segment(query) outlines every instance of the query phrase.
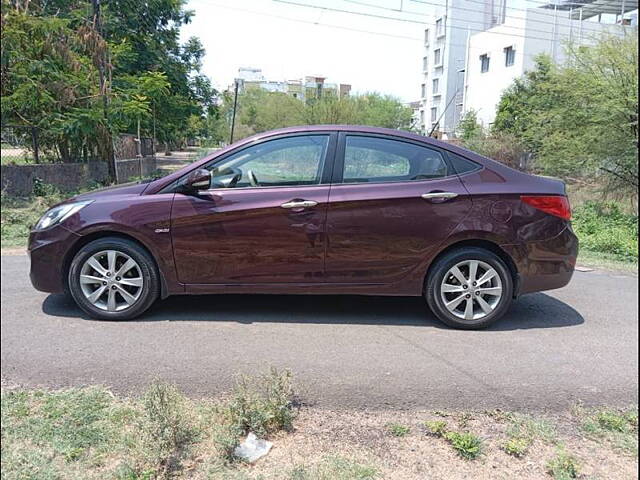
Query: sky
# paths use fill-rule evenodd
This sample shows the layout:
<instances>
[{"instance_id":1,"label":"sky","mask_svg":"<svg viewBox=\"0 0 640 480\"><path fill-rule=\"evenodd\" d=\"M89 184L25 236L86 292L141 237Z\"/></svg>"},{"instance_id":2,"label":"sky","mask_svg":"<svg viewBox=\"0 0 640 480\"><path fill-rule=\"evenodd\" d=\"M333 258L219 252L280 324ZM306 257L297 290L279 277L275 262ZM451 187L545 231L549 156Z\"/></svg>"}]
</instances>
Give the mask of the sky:
<instances>
[{"instance_id":1,"label":"sky","mask_svg":"<svg viewBox=\"0 0 640 480\"><path fill-rule=\"evenodd\" d=\"M207 52L203 62L203 73L211 78L217 89L224 89L233 82L239 67L260 67L268 80L298 79L308 75L327 76L327 82L352 84L354 92L374 91L395 96L406 102L418 100L420 95L420 71L423 52L422 42L425 17L366 6L344 0L315 0L315 5L338 8L409 19L420 23L402 22L347 14L297 6L272 0L190 0L186 6L196 13L191 23L183 27L181 33L183 40L191 36L198 36ZM410 0L405 0L405 9L425 14L432 7ZM398 8L401 0L361 0L365 3L390 8ZM323 24L328 24L353 29L383 33L382 35L329 27ZM314 0L291 0L301 3L314 4ZM286 20L278 17L290 18L298 21Z\"/></svg>"},{"instance_id":2,"label":"sky","mask_svg":"<svg viewBox=\"0 0 640 480\"><path fill-rule=\"evenodd\" d=\"M202 72L210 78L217 89L224 90L232 84L239 67L261 68L266 79L278 81L301 78L308 75L326 76L327 82L352 84L352 93L376 92L392 95L405 102L419 100L423 51L424 30L433 20L432 16L437 4L443 5L446 0L189 0L186 7L195 12L192 22L181 29L182 42L193 35L199 37L206 51ZM507 0L512 15L521 15L526 7L540 6L547 0ZM365 16L331 11L331 8L365 13L371 16ZM321 6L325 9L310 8L303 5ZM375 16L391 17L405 21L399 21Z\"/></svg>"}]
</instances>

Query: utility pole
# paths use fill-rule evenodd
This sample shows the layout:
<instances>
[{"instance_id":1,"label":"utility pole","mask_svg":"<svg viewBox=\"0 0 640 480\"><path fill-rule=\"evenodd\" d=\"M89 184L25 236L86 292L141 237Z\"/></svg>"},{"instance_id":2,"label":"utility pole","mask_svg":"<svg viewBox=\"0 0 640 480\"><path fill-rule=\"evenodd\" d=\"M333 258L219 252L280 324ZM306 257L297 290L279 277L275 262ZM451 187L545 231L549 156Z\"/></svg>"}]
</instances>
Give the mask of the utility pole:
<instances>
[{"instance_id":1,"label":"utility pole","mask_svg":"<svg viewBox=\"0 0 640 480\"><path fill-rule=\"evenodd\" d=\"M229 145L233 143L236 113L237 109L237 104L239 84L241 80L241 79L236 78L234 81L235 84L234 89L234 99L232 119L230 137Z\"/></svg>"}]
</instances>

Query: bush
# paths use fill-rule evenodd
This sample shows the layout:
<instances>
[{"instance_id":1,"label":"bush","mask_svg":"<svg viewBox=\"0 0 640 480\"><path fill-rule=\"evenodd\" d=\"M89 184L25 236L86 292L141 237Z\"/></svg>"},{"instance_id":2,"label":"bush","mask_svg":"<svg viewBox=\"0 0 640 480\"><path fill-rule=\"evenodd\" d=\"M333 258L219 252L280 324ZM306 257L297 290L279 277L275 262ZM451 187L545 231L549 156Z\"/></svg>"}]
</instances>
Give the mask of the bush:
<instances>
[{"instance_id":1,"label":"bush","mask_svg":"<svg viewBox=\"0 0 640 480\"><path fill-rule=\"evenodd\" d=\"M167 475L178 467L184 448L193 438L193 431L189 424L184 408L184 397L175 387L161 382L154 382L147 390L143 397L144 414L141 428L145 445L150 459L159 469L160 473Z\"/></svg>"},{"instance_id":2,"label":"bush","mask_svg":"<svg viewBox=\"0 0 640 480\"><path fill-rule=\"evenodd\" d=\"M403 437L407 435L410 431L409 427L401 424L397 424L393 423L388 425L387 424L387 429L390 434L397 437Z\"/></svg>"},{"instance_id":3,"label":"bush","mask_svg":"<svg viewBox=\"0 0 640 480\"><path fill-rule=\"evenodd\" d=\"M582 249L595 252L613 254L631 260L638 260L638 216L627 214L622 211L618 204L610 202L601 202L589 201L574 209L573 216L573 226L579 239Z\"/></svg>"},{"instance_id":4,"label":"bush","mask_svg":"<svg viewBox=\"0 0 640 480\"><path fill-rule=\"evenodd\" d=\"M532 442L528 438L520 437L513 437L504 442L501 447L506 453L515 457L519 458L524 456L527 452Z\"/></svg>"},{"instance_id":5,"label":"bush","mask_svg":"<svg viewBox=\"0 0 640 480\"><path fill-rule=\"evenodd\" d=\"M463 458L471 460L477 458L482 452L482 440L477 436L469 432L460 433L458 432L446 432L444 437L458 453Z\"/></svg>"},{"instance_id":6,"label":"bush","mask_svg":"<svg viewBox=\"0 0 640 480\"><path fill-rule=\"evenodd\" d=\"M549 474L553 476L555 480L569 480L578 478L579 470L576 459L562 450L557 453L557 455L547 463L547 470Z\"/></svg>"},{"instance_id":7,"label":"bush","mask_svg":"<svg viewBox=\"0 0 640 480\"><path fill-rule=\"evenodd\" d=\"M227 407L226 412L230 424L241 434L252 432L261 437L280 430L290 431L295 417L293 408L294 390L292 384L292 373L288 370L280 372L273 367L268 374L256 378L241 376L237 383Z\"/></svg>"},{"instance_id":8,"label":"bush","mask_svg":"<svg viewBox=\"0 0 640 480\"><path fill-rule=\"evenodd\" d=\"M440 421L425 421L424 424L427 428L430 434L438 437L442 437L446 433L447 429L447 423L444 421Z\"/></svg>"}]
</instances>

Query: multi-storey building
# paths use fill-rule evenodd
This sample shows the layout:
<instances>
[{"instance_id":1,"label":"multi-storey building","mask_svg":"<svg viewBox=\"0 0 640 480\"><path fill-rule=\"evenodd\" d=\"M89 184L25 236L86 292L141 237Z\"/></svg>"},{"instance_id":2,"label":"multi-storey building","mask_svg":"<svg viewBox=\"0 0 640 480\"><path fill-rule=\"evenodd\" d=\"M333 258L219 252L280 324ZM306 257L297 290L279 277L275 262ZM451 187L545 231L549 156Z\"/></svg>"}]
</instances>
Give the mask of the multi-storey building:
<instances>
[{"instance_id":1,"label":"multi-storey building","mask_svg":"<svg viewBox=\"0 0 640 480\"><path fill-rule=\"evenodd\" d=\"M238 69L238 78L240 87L240 91L253 88L259 88L271 92L278 92L286 94L304 101L313 98L318 98L325 94L340 96L349 96L352 85L346 84L326 83L326 77L315 75L311 76L307 76L302 79L284 80L267 80L264 76L261 69L243 67ZM234 88L232 85L229 90Z\"/></svg>"},{"instance_id":2,"label":"multi-storey building","mask_svg":"<svg viewBox=\"0 0 640 480\"><path fill-rule=\"evenodd\" d=\"M468 38L472 33L482 31L505 22L506 0L489 0L482 2L475 0L447 0L442 7L434 7L432 17L424 31L424 53L422 61L422 70L420 124L424 133L428 134L433 130L446 137L454 132L461 115L463 104L464 72L466 60L466 49Z\"/></svg>"},{"instance_id":3,"label":"multi-storey building","mask_svg":"<svg viewBox=\"0 0 640 480\"><path fill-rule=\"evenodd\" d=\"M619 35L627 33L637 35L637 15L627 15L633 9L637 9L637 3L620 0L608 0L604 2L594 2L584 7L583 11L572 2L565 1L537 8L525 9L520 17L510 16L503 24L471 36L468 42L465 81L463 93L464 111L475 111L479 120L487 128L495 120L496 108L504 91L519 77L534 67L536 56L545 53L556 63L563 63L567 45L585 45L593 42L604 33ZM608 20L614 23L603 23ZM612 12L620 12L617 16Z\"/></svg>"}]
</instances>

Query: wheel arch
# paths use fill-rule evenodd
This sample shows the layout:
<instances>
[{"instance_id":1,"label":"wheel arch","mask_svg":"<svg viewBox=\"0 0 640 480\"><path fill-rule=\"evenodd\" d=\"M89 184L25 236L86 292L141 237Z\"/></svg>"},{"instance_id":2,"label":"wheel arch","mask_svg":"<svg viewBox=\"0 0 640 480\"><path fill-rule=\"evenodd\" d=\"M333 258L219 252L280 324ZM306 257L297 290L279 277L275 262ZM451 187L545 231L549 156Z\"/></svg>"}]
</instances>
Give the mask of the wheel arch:
<instances>
[{"instance_id":1,"label":"wheel arch","mask_svg":"<svg viewBox=\"0 0 640 480\"><path fill-rule=\"evenodd\" d=\"M136 244L142 248L148 253L152 260L160 278L161 288L161 299L168 297L168 288L164 274L153 252L144 242L132 235L118 231L108 230L99 230L82 236L76 241L66 254L63 263L62 274L64 287L68 290L68 275L71 264L78 251L86 245L96 240L104 238L118 238L130 241Z\"/></svg>"},{"instance_id":2,"label":"wheel arch","mask_svg":"<svg viewBox=\"0 0 640 480\"><path fill-rule=\"evenodd\" d=\"M507 266L512 276L514 287L514 297L519 290L520 274L516 264L512 257L498 244L490 240L477 238L475 239L466 239L457 241L448 245L444 248L433 258L428 267L423 282L423 294L426 289L428 279L434 266L440 258L454 250L461 249L467 247L481 248L493 253L503 260Z\"/></svg>"}]
</instances>

